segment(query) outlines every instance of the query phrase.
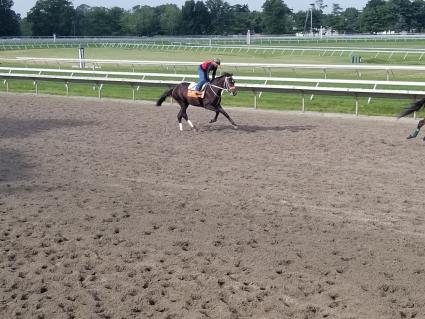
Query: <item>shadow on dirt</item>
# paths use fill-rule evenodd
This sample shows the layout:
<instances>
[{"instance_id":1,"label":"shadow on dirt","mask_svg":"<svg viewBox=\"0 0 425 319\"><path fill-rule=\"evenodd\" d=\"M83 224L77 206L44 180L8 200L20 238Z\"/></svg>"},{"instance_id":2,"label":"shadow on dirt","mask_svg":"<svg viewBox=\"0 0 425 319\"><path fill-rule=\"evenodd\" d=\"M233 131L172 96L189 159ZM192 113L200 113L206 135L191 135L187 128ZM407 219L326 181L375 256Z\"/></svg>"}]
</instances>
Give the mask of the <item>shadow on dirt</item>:
<instances>
[{"instance_id":1,"label":"shadow on dirt","mask_svg":"<svg viewBox=\"0 0 425 319\"><path fill-rule=\"evenodd\" d=\"M32 166L26 162L23 155L19 152L15 150L0 148L0 183L14 181L22 179L27 175Z\"/></svg>"},{"instance_id":2,"label":"shadow on dirt","mask_svg":"<svg viewBox=\"0 0 425 319\"><path fill-rule=\"evenodd\" d=\"M204 127L206 131L242 131L251 133L254 132L261 132L268 131L281 132L286 131L294 133L304 131L311 130L315 128L315 126L309 125L297 125L275 126L270 126L248 125L240 125L237 130L235 130L232 126L228 125L213 125Z\"/></svg>"},{"instance_id":3,"label":"shadow on dirt","mask_svg":"<svg viewBox=\"0 0 425 319\"><path fill-rule=\"evenodd\" d=\"M36 169L37 164L34 164L34 160L30 154L25 154L14 148L12 139L8 145L0 148L0 193L3 191L12 191L17 185L10 182L23 181L30 179L31 171ZM92 125L96 122L86 121L82 121L62 119L26 119L4 118L0 118L0 139L13 138L25 138L35 134L44 132L49 130L61 128L74 127L86 125Z\"/></svg>"},{"instance_id":4,"label":"shadow on dirt","mask_svg":"<svg viewBox=\"0 0 425 319\"><path fill-rule=\"evenodd\" d=\"M0 138L24 138L34 134L40 133L44 131L64 127L73 127L87 125L92 125L96 122L84 121L56 119L29 119L21 120L23 119L5 118L0 118Z\"/></svg>"}]
</instances>

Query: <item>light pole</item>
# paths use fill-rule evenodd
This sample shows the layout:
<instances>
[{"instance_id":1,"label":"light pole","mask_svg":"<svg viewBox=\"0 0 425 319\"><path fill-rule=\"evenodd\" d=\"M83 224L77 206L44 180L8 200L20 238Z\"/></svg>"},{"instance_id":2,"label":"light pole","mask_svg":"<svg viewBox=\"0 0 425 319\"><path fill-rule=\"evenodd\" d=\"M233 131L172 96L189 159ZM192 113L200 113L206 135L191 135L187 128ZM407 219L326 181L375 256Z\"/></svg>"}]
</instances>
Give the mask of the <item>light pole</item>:
<instances>
[{"instance_id":1,"label":"light pole","mask_svg":"<svg viewBox=\"0 0 425 319\"><path fill-rule=\"evenodd\" d=\"M311 3L310 6L311 6L310 11L310 33L313 38L313 26L312 28L313 20L313 9L315 5L313 4L315 3Z\"/></svg>"}]
</instances>

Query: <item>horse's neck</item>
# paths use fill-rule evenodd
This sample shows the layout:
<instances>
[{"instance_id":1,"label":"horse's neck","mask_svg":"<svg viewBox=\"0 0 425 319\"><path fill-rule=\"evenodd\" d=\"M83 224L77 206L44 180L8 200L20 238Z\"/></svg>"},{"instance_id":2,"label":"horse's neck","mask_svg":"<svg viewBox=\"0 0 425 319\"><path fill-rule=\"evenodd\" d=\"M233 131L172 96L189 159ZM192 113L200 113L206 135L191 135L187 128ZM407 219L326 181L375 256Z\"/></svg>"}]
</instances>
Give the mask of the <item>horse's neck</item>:
<instances>
[{"instance_id":1,"label":"horse's neck","mask_svg":"<svg viewBox=\"0 0 425 319\"><path fill-rule=\"evenodd\" d=\"M222 93L222 89L223 90L221 86L216 83L211 83L210 88L214 95L220 97Z\"/></svg>"},{"instance_id":2,"label":"horse's neck","mask_svg":"<svg viewBox=\"0 0 425 319\"><path fill-rule=\"evenodd\" d=\"M223 79L220 77L216 78L211 82L214 85L221 87L223 87L224 83L224 79Z\"/></svg>"},{"instance_id":3,"label":"horse's neck","mask_svg":"<svg viewBox=\"0 0 425 319\"><path fill-rule=\"evenodd\" d=\"M225 88L223 87L224 83L224 80L223 83L221 83L222 81L220 79L217 81L213 81L210 83L214 86L211 86L211 88L216 94L221 95L221 91Z\"/></svg>"}]
</instances>

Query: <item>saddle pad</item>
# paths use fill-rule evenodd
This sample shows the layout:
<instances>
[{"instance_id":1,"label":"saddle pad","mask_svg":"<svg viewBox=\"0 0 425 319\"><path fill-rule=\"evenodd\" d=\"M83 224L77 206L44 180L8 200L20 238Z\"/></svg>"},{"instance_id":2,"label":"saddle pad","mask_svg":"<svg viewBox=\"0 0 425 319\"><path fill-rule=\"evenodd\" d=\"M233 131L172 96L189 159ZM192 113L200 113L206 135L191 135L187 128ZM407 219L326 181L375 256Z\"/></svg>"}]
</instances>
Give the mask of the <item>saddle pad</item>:
<instances>
[{"instance_id":1,"label":"saddle pad","mask_svg":"<svg viewBox=\"0 0 425 319\"><path fill-rule=\"evenodd\" d=\"M202 87L200 92L202 92L203 93L199 93L196 91L196 87L197 83L196 82L192 82L190 83L189 84L187 94L188 97L199 98L204 98L205 90L205 83Z\"/></svg>"}]
</instances>

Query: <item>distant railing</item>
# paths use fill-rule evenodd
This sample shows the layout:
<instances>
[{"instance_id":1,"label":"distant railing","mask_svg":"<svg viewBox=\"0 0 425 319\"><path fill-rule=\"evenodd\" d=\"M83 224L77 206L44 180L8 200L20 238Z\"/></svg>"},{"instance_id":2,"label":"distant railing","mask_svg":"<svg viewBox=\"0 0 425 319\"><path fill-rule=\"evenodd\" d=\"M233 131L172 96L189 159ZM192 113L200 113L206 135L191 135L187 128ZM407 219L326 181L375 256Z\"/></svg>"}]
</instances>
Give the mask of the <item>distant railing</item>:
<instances>
[{"instance_id":1,"label":"distant railing","mask_svg":"<svg viewBox=\"0 0 425 319\"><path fill-rule=\"evenodd\" d=\"M327 71L332 70L345 71L350 70L355 72L360 79L362 71L384 71L386 74L386 79L389 80L394 71L415 72L425 72L425 66L411 65L390 65L368 64L294 64L272 63L244 63L224 62L221 67L257 69L262 69L272 77L272 70L284 69L297 70L322 70L325 79L327 76ZM134 72L136 66L154 66L170 68L177 72L176 67L195 67L199 65L199 62L183 61L125 60L88 59L84 59L87 68L97 69L107 65L114 65L119 66L126 65L131 67ZM80 61L79 59L57 58L31 57L18 57L16 58L0 58L0 61L11 63L24 63L27 65L30 63L44 63L47 65L54 65L58 67L73 65L78 66Z\"/></svg>"},{"instance_id":2,"label":"distant railing","mask_svg":"<svg viewBox=\"0 0 425 319\"><path fill-rule=\"evenodd\" d=\"M303 55L307 52L311 52L316 53L321 56L333 56L352 55L356 53L373 54L375 59L380 55L390 61L395 55L401 55L404 61L409 56L414 56L421 61L425 53L424 49L404 48L372 48L350 47L318 47L296 46L282 46L270 40L269 46L264 46L264 42L258 43L253 42L252 45L245 45L244 41L240 40L228 40L220 42L216 40L208 39L195 39L145 40L141 41L133 40L124 41L121 39L117 41L111 41L114 39L92 39L91 41L83 39L72 39L65 41L52 41L44 42L32 41L28 42L24 41L0 41L0 50L34 49L37 48L59 48L78 47L83 46L88 48L93 47L103 47L145 49L162 50L189 50L214 52L218 54L227 52L232 53L247 53L251 52L258 53L268 53L274 55Z\"/></svg>"}]
</instances>

